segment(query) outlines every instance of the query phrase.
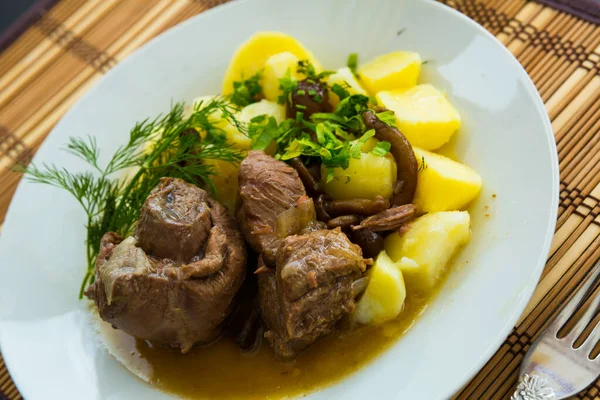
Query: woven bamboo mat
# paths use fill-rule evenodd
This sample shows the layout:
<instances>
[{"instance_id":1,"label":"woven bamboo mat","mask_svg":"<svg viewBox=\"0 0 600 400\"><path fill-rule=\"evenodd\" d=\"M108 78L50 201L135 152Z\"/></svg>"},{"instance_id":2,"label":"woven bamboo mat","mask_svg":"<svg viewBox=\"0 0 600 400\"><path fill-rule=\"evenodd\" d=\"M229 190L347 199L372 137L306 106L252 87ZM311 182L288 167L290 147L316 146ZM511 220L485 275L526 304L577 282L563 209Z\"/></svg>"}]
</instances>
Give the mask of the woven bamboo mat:
<instances>
[{"instance_id":1,"label":"woven bamboo mat","mask_svg":"<svg viewBox=\"0 0 600 400\"><path fill-rule=\"evenodd\" d=\"M448 4L474 19L498 37L522 63L538 88L551 118L558 147L561 174L560 199L557 229L545 271L531 302L515 328L495 355L476 377L457 395L458 399L507 399L516 383L519 364L530 345L600 256L600 27L534 2L523 0L443 0ZM0 229L7 208L20 177L9 171L8 167L29 159L55 124L74 102L111 68L141 45L168 28L226 0L62 0L49 10L40 10L38 21L0 55ZM22 398L10 378L0 355L0 400ZM600 399L600 381L576 398L583 399Z\"/></svg>"}]
</instances>

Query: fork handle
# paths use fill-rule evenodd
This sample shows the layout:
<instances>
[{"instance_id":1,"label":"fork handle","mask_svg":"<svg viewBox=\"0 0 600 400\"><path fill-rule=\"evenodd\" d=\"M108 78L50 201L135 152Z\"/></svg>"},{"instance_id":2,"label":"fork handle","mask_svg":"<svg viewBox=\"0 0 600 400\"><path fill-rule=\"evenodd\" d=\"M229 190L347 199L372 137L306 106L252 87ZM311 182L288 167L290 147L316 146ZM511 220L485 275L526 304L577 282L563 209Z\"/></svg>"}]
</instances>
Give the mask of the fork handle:
<instances>
[{"instance_id":1,"label":"fork handle","mask_svg":"<svg viewBox=\"0 0 600 400\"><path fill-rule=\"evenodd\" d=\"M519 382L515 391L509 400L554 400L556 397L553 388L549 386L547 380L536 375L521 374Z\"/></svg>"}]
</instances>

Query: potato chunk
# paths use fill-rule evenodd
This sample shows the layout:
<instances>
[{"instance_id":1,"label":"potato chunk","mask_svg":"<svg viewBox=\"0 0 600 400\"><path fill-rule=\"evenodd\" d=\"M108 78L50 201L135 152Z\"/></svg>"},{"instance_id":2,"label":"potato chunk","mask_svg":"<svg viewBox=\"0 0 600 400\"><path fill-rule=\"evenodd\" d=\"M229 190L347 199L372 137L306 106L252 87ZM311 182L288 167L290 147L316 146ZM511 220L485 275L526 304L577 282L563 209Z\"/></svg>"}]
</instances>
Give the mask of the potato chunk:
<instances>
[{"instance_id":1,"label":"potato chunk","mask_svg":"<svg viewBox=\"0 0 600 400\"><path fill-rule=\"evenodd\" d=\"M358 72L362 83L370 94L374 95L383 90L392 90L402 88L409 88L416 85L420 72L421 64L421 58L419 53L400 51L379 56L359 68Z\"/></svg>"},{"instance_id":2,"label":"potato chunk","mask_svg":"<svg viewBox=\"0 0 600 400\"><path fill-rule=\"evenodd\" d=\"M228 208L231 213L235 212L238 183L238 174L239 166L222 160L212 159L206 159L203 163L212 167L215 174L211 178L217 190L216 196L219 201Z\"/></svg>"},{"instance_id":3,"label":"potato chunk","mask_svg":"<svg viewBox=\"0 0 600 400\"><path fill-rule=\"evenodd\" d=\"M326 82L330 88L337 83L348 91L351 95L358 94L367 95L367 93L358 81L352 72L349 67L344 67L337 70L337 72L327 77ZM334 92L330 91L329 96L329 102L331 106L335 108L339 102L339 98Z\"/></svg>"},{"instance_id":4,"label":"potato chunk","mask_svg":"<svg viewBox=\"0 0 600 400\"><path fill-rule=\"evenodd\" d=\"M469 167L446 157L413 147L419 166L418 181L414 201L420 211L428 212L461 210L466 206L479 194L482 184L482 180L478 173Z\"/></svg>"},{"instance_id":5,"label":"potato chunk","mask_svg":"<svg viewBox=\"0 0 600 400\"><path fill-rule=\"evenodd\" d=\"M249 105L243 108L240 114L239 118L241 122L248 123L254 118L258 116L263 115L273 116L278 123L282 122L285 118L285 108L284 106L271 101L265 100L260 101Z\"/></svg>"},{"instance_id":6,"label":"potato chunk","mask_svg":"<svg viewBox=\"0 0 600 400\"><path fill-rule=\"evenodd\" d=\"M378 256L373 267L368 271L369 283L364 293L358 302L354 316L356 321L363 324L379 324L397 317L402 310L406 296L406 290L402 273L398 265L391 260L384 250Z\"/></svg>"},{"instance_id":7,"label":"potato chunk","mask_svg":"<svg viewBox=\"0 0 600 400\"><path fill-rule=\"evenodd\" d=\"M266 99L275 102L281 93L279 88L280 84L280 79L284 77L289 69L291 76L299 80L304 78L297 71L297 69L299 58L295 55L289 52L282 52L269 57L265 63L264 69L262 75L261 84L263 89L263 93Z\"/></svg>"},{"instance_id":8,"label":"potato chunk","mask_svg":"<svg viewBox=\"0 0 600 400\"><path fill-rule=\"evenodd\" d=\"M259 32L251 37L238 48L233 57L225 74L222 86L222 94L227 95L233 93L233 82L252 76L264 68L266 61L273 55L284 52L289 52L301 59L307 59L314 65L317 72L321 70L321 65L311 52L305 48L302 44L292 37L280 32Z\"/></svg>"},{"instance_id":9,"label":"potato chunk","mask_svg":"<svg viewBox=\"0 0 600 400\"><path fill-rule=\"evenodd\" d=\"M454 211L450 212L439 212L424 215L412 222L407 232L402 235L398 232L391 234L386 238L384 248L392 260L398 262L403 274L408 290L414 290L426 293L430 293L443 276L448 265L459 248L468 243L470 239L470 216L468 212Z\"/></svg>"},{"instance_id":10,"label":"potato chunk","mask_svg":"<svg viewBox=\"0 0 600 400\"><path fill-rule=\"evenodd\" d=\"M395 112L397 126L406 137L412 145L428 150L435 150L446 144L461 125L461 119L459 114L442 93L429 84L422 84L409 89L402 89L390 91L382 91L377 94L377 100L385 107Z\"/></svg>"},{"instance_id":11,"label":"potato chunk","mask_svg":"<svg viewBox=\"0 0 600 400\"><path fill-rule=\"evenodd\" d=\"M363 198L374 199L379 195L388 199L392 196L393 186L396 179L396 166L393 159L386 157L382 157L368 153L361 153L361 159L351 158L348 169L336 168L334 171L334 179L325 184L325 192L330 195L333 199L344 199ZM327 171L323 168L322 175L323 182L325 182L327 175Z\"/></svg>"}]
</instances>

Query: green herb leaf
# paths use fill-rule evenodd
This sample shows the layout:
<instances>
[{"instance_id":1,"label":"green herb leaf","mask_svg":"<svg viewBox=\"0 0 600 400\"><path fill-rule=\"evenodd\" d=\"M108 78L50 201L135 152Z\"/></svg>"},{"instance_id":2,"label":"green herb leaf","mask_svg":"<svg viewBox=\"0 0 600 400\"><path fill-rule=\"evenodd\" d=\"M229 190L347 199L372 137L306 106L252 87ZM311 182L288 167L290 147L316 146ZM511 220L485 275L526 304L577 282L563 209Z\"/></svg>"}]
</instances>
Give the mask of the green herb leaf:
<instances>
[{"instance_id":1,"label":"green herb leaf","mask_svg":"<svg viewBox=\"0 0 600 400\"><path fill-rule=\"evenodd\" d=\"M388 111L381 112L376 114L377 117L383 122L389 126L394 127L396 126L396 122L395 113L392 111L388 110Z\"/></svg>"},{"instance_id":2,"label":"green herb leaf","mask_svg":"<svg viewBox=\"0 0 600 400\"><path fill-rule=\"evenodd\" d=\"M327 70L317 74L315 68L312 63L308 60L298 60L297 72L306 76L310 83L314 83L321 80L330 75L335 73L335 71L329 71Z\"/></svg>"},{"instance_id":3,"label":"green herb leaf","mask_svg":"<svg viewBox=\"0 0 600 400\"><path fill-rule=\"evenodd\" d=\"M361 155L361 150L362 148L369 139L375 135L375 131L376 130L372 129L363 134L360 138L352 142L351 149L351 154L352 158L360 159Z\"/></svg>"},{"instance_id":4,"label":"green herb leaf","mask_svg":"<svg viewBox=\"0 0 600 400\"><path fill-rule=\"evenodd\" d=\"M257 101L257 97L262 93L262 88L259 83L261 77L261 73L259 72L247 79L240 81L236 81L233 83L234 91L230 96L230 101L237 106L244 107Z\"/></svg>"},{"instance_id":5,"label":"green herb leaf","mask_svg":"<svg viewBox=\"0 0 600 400\"><path fill-rule=\"evenodd\" d=\"M371 153L378 156L383 157L388 154L389 150L390 152L391 144L386 141L382 141L377 143L375 147L372 149Z\"/></svg>"},{"instance_id":6,"label":"green herb leaf","mask_svg":"<svg viewBox=\"0 0 600 400\"><path fill-rule=\"evenodd\" d=\"M283 77L279 80L280 84L279 88L283 93L278 98L278 104L285 104L289 101L291 104L291 97L293 93L297 90L298 86L298 82L296 78L292 74L290 69L288 69Z\"/></svg>"},{"instance_id":7,"label":"green herb leaf","mask_svg":"<svg viewBox=\"0 0 600 400\"><path fill-rule=\"evenodd\" d=\"M335 114L341 116L345 117L350 118L354 116L360 115L367 110L369 101L369 97L359 94L355 94L343 99L337 106L335 110Z\"/></svg>"},{"instance_id":8,"label":"green herb leaf","mask_svg":"<svg viewBox=\"0 0 600 400\"><path fill-rule=\"evenodd\" d=\"M342 100L350 96L350 94L348 90L337 83L336 83L329 89L334 93ZM345 84L349 87L348 83Z\"/></svg>"},{"instance_id":9,"label":"green herb leaf","mask_svg":"<svg viewBox=\"0 0 600 400\"><path fill-rule=\"evenodd\" d=\"M421 164L418 170L420 172L425 171L428 167L428 166L425 161L425 159L426 158L422 157L421 162Z\"/></svg>"},{"instance_id":10,"label":"green herb leaf","mask_svg":"<svg viewBox=\"0 0 600 400\"><path fill-rule=\"evenodd\" d=\"M347 65L348 67L356 77L359 77L358 72L357 74L358 62L358 54L356 53L350 53L347 60Z\"/></svg>"}]
</instances>

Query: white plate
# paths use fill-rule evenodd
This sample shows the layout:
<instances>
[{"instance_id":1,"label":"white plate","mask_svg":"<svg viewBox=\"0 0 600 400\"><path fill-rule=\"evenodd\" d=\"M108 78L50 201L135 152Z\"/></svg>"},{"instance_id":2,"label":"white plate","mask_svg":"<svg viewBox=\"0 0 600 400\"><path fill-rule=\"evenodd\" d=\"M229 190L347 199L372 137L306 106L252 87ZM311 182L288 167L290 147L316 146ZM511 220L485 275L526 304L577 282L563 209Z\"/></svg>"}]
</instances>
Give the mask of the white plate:
<instances>
[{"instance_id":1,"label":"white plate","mask_svg":"<svg viewBox=\"0 0 600 400\"><path fill-rule=\"evenodd\" d=\"M532 294L546 258L554 230L558 195L558 162L551 127L542 102L532 82L514 57L482 27L444 5L426 0L381 0L377 2L338 0L255 0L234 2L199 15L155 39L108 73L105 78L67 113L48 138L34 159L36 163L53 162L75 170L83 166L59 150L71 135L95 135L105 155L113 153L135 122L168 110L173 100L189 100L198 95L218 93L224 70L236 47L257 30L278 30L293 35L310 48L327 68L343 66L350 51L359 53L362 61L398 49L418 51L430 63L423 67L422 81L430 82L445 90L464 119L455 148L459 159L474 167L484 178L484 190L473 210L473 239L460 258L437 299L408 334L366 368L342 382L314 395L321 399L336 397L392 399L447 399L481 368L508 335ZM84 268L84 214L71 196L52 188L24 182L19 186L6 219L0 244L0 338L3 356L19 389L28 400L67 399L159 399L167 397L133 377L104 351L89 326L85 302L76 299Z\"/></svg>"}]
</instances>

